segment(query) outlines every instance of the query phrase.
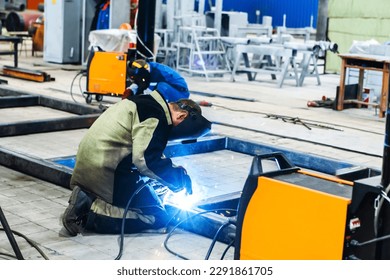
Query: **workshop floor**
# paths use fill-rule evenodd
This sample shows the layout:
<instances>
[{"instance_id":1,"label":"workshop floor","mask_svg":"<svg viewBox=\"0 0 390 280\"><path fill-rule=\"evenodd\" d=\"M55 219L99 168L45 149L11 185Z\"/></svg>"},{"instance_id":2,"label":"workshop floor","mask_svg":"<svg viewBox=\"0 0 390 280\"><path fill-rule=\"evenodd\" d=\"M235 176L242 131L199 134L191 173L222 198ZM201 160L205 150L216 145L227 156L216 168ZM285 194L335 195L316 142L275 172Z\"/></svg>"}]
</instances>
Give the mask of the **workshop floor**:
<instances>
[{"instance_id":1,"label":"workshop floor","mask_svg":"<svg viewBox=\"0 0 390 280\"><path fill-rule=\"evenodd\" d=\"M385 124L385 119L379 118L374 108L349 109L338 112L328 108L313 108L306 105L308 100L321 100L323 96L334 99L339 81L338 74L321 75L321 85L312 77L306 78L302 87L295 87L293 80L286 80L282 88L277 88L277 82L266 75L258 75L255 81L248 82L245 74L236 76L236 82L230 82L230 76L213 78L208 82L202 77L190 76L184 73L195 101L205 100L212 103L212 107L203 107L204 116L214 122L213 133L281 147L374 168L381 170ZM117 256L119 249L119 235L82 234L72 238L67 235L60 222L61 215L67 206L70 190L38 179L0 165L0 205L12 230L25 236L40 248L50 260L111 260ZM250 167L251 157L225 151L174 159L180 164L186 167L196 183L194 192L201 196L210 197L241 190ZM48 72L55 81L41 83L6 77L1 77L8 82L0 85L0 90L10 88L59 99L86 104L79 88L85 88L85 80L75 78L82 66L45 63L41 53L32 58L29 51L22 50L19 59L19 67ZM5 137L0 138L0 147L35 158L50 159L76 155L77 145L87 129ZM127 260L175 260L181 258L165 249L164 242L168 235L163 233L126 234L122 259ZM211 243L210 239L191 233L179 230L168 241L171 250L189 259L200 260L204 259ZM48 119L69 114L45 108L0 109L0 123L38 119ZM25 259L43 259L42 255L20 236L15 237ZM0 234L0 259L7 259L13 251L5 234ZM220 259L227 245L218 242L209 259ZM12 57L0 56L0 65L12 65ZM299 118L302 122L295 123L284 120L285 116ZM233 259L234 249L230 247L224 259ZM104 97L106 101L116 102L120 99ZM95 100L90 106L99 106Z\"/></svg>"}]
</instances>

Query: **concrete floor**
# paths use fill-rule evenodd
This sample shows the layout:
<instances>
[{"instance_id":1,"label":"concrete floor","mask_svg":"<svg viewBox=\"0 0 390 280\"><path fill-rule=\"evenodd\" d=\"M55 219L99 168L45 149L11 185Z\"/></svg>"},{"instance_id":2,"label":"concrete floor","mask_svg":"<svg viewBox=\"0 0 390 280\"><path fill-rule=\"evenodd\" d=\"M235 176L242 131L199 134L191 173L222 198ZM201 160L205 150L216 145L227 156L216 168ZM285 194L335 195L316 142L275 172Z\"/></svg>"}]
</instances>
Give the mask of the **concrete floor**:
<instances>
[{"instance_id":1,"label":"concrete floor","mask_svg":"<svg viewBox=\"0 0 390 280\"><path fill-rule=\"evenodd\" d=\"M212 102L212 107L203 107L204 116L214 123L212 133L278 147L381 170L385 124L385 119L379 117L373 108L350 109L338 111L326 108L307 107L307 100L319 100L324 96L334 99L339 81L338 74L320 74L321 85L312 77L306 78L302 87L296 87L292 80L287 80L281 89L268 75L258 75L256 80L249 82L244 74L238 75L235 82L231 82L229 76L213 78L208 82L202 77L191 76L183 73L188 82L192 100ZM112 260L118 255L118 235L84 234L69 238L61 225L60 218L67 205L70 190L5 167L0 165L0 205L12 229L23 234L35 242L50 260ZM251 158L246 156L218 152L209 155L175 159L187 168L203 194L216 195L240 190L249 170ZM19 67L38 70L47 72L55 81L41 83L6 77L8 84L1 84L0 89L14 89L86 105L79 89L85 89L85 78L76 77L82 66L56 64L44 62L41 53L32 58L30 53L22 51L19 60ZM0 147L34 158L49 159L76 155L77 145L87 129L74 130L6 137L0 138ZM181 258L167 251L163 244L168 234L145 233L126 235L122 260L176 260ZM193 260L203 260L211 243L210 239L188 232L179 230L169 241L172 250ZM0 109L0 123L58 117L68 114L45 108ZM16 237L24 258L34 260L43 258L41 254L22 238ZM0 253L14 254L5 234L0 234ZM209 259L219 260L227 245L218 242ZM311 128L298 123L285 122L282 117L298 118ZM0 65L12 65L12 57L0 56ZM233 259L234 248L229 248L225 260ZM104 102L118 102L120 98L104 97ZM205 191L205 183L214 182ZM99 103L94 101L89 106L97 107ZM204 180L205 169L209 177ZM10 258L0 254L0 258Z\"/></svg>"}]
</instances>

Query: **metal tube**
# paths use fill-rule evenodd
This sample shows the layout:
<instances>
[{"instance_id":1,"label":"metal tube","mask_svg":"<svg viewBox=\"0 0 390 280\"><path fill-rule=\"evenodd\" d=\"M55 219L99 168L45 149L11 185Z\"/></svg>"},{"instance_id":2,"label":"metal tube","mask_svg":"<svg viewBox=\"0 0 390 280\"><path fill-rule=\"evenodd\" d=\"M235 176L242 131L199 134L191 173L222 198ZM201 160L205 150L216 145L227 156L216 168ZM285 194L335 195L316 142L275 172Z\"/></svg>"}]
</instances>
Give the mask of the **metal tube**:
<instances>
[{"instance_id":1,"label":"metal tube","mask_svg":"<svg viewBox=\"0 0 390 280\"><path fill-rule=\"evenodd\" d=\"M384 144L384 148L382 160L382 166L381 183L382 187L387 188L390 182L390 130L390 99L388 95L387 97L387 101L386 120L385 133Z\"/></svg>"},{"instance_id":2,"label":"metal tube","mask_svg":"<svg viewBox=\"0 0 390 280\"><path fill-rule=\"evenodd\" d=\"M328 12L328 0L319 0L318 5L317 23L316 30L317 30L316 35L316 41L325 41L327 38L327 32Z\"/></svg>"},{"instance_id":3,"label":"metal tube","mask_svg":"<svg viewBox=\"0 0 390 280\"><path fill-rule=\"evenodd\" d=\"M153 49L154 51L154 36L155 20L155 16L156 0L140 0L138 8L137 25L137 58L153 58L154 56Z\"/></svg>"},{"instance_id":4,"label":"metal tube","mask_svg":"<svg viewBox=\"0 0 390 280\"><path fill-rule=\"evenodd\" d=\"M0 222L4 230L13 249L18 260L22 260L24 259L22 254L17 243L9 226L1 207L0 208Z\"/></svg>"},{"instance_id":5,"label":"metal tube","mask_svg":"<svg viewBox=\"0 0 390 280\"><path fill-rule=\"evenodd\" d=\"M222 14L223 4L223 0L216 0L215 5L215 11L214 24L214 28L217 29L219 35L220 34L221 36L222 30L221 31L222 24Z\"/></svg>"}]
</instances>

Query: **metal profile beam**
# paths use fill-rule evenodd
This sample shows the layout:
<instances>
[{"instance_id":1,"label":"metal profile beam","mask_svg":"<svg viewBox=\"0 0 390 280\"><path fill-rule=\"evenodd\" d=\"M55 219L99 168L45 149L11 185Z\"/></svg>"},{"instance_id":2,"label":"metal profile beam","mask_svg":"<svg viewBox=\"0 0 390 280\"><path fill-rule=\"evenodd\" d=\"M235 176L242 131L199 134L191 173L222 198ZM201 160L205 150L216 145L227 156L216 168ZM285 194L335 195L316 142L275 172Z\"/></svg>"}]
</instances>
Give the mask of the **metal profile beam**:
<instances>
[{"instance_id":1,"label":"metal profile beam","mask_svg":"<svg viewBox=\"0 0 390 280\"><path fill-rule=\"evenodd\" d=\"M23 92L18 92L10 90L5 90L0 92L0 108L10 108L34 106L41 106L71 113L77 115L75 116L29 121L25 121L0 124L0 137L14 136L27 134L58 131L85 128L89 128L100 115L102 110L94 108L89 106L72 103L61 100L38 95L27 94Z\"/></svg>"},{"instance_id":2,"label":"metal profile beam","mask_svg":"<svg viewBox=\"0 0 390 280\"><path fill-rule=\"evenodd\" d=\"M0 125L0 137L13 136L37 133L49 132L67 130L85 128L89 128L93 123L99 116L99 114L95 114L91 115L77 116L74 117L62 118L47 120L17 122L5 124Z\"/></svg>"},{"instance_id":3,"label":"metal profile beam","mask_svg":"<svg viewBox=\"0 0 390 280\"><path fill-rule=\"evenodd\" d=\"M52 183L64 187L69 188L70 178L71 178L72 170L64 166L56 165L49 161L33 157L16 152L12 151L2 148L0 148L0 164L11 169L21 172Z\"/></svg>"},{"instance_id":4,"label":"metal profile beam","mask_svg":"<svg viewBox=\"0 0 390 280\"><path fill-rule=\"evenodd\" d=\"M64 102L63 100L51 98L43 96L39 96L39 105L63 111L80 115L93 114L98 114L102 112L102 110L101 109L97 109L90 106L79 104L68 102Z\"/></svg>"},{"instance_id":5,"label":"metal profile beam","mask_svg":"<svg viewBox=\"0 0 390 280\"><path fill-rule=\"evenodd\" d=\"M16 97L1 97L0 100L1 100L0 104L0 108L6 108L19 107L23 107L39 105L39 97L37 96L20 96Z\"/></svg>"}]
</instances>

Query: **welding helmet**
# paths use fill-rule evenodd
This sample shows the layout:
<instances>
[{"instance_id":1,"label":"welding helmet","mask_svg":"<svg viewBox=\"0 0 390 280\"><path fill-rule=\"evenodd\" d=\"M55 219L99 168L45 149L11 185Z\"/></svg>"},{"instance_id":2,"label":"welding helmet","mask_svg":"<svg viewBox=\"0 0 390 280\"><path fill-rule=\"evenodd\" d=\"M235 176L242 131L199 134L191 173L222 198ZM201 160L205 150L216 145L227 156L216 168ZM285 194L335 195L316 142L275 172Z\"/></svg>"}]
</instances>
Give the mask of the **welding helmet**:
<instances>
[{"instance_id":1,"label":"welding helmet","mask_svg":"<svg viewBox=\"0 0 390 280\"><path fill-rule=\"evenodd\" d=\"M127 75L131 81L133 83L137 84L139 88L138 92L142 93L143 91L149 87L151 74L150 73L150 67L148 63L144 60L142 59L138 59L131 62L129 62L127 69Z\"/></svg>"},{"instance_id":2,"label":"welding helmet","mask_svg":"<svg viewBox=\"0 0 390 280\"><path fill-rule=\"evenodd\" d=\"M188 141L195 140L200 137L206 135L211 129L211 122L202 116L202 111L200 107L197 103L190 99L180 99L175 102L181 110L185 110L189 113L189 117L188 117L178 125L172 128L170 135L169 140L177 140Z\"/></svg>"}]
</instances>

